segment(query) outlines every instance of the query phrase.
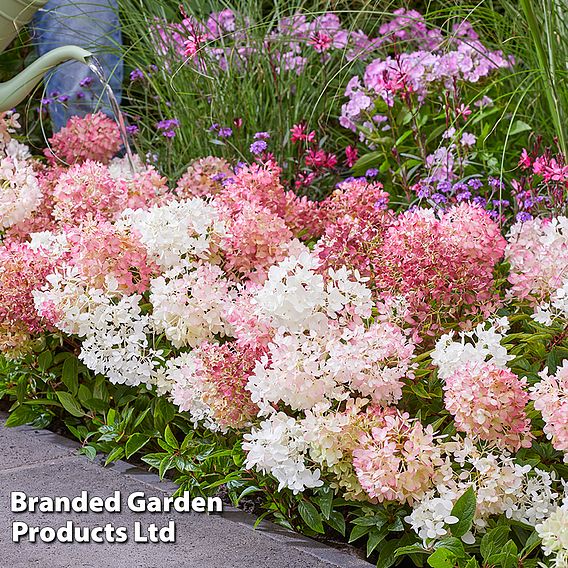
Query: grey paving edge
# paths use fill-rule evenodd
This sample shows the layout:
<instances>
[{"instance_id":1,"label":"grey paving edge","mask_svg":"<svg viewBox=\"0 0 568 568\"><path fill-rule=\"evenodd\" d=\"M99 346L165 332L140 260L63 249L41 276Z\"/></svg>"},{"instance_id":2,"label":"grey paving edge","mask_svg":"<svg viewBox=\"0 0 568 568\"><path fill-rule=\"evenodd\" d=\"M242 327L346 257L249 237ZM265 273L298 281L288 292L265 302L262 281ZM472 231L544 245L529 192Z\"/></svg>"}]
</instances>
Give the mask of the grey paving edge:
<instances>
[{"instance_id":1,"label":"grey paving edge","mask_svg":"<svg viewBox=\"0 0 568 568\"><path fill-rule=\"evenodd\" d=\"M278 543L292 548L338 568L369 568L372 564L347 551L334 548L322 543L264 520L254 529L256 518L251 514L228 505L224 505L223 509L222 518L248 528ZM161 480L158 475L120 460L104 468L118 474L133 479L167 495L171 495L178 487L174 482L167 480ZM45 444L50 444L60 448L76 452L80 446L77 442L48 430L40 430L27 426L21 426L18 430L33 432L35 436L40 436ZM98 455L94 462L103 468L103 459ZM0 423L8 416L4 412L0 412ZM89 458L74 453L79 457Z\"/></svg>"}]
</instances>

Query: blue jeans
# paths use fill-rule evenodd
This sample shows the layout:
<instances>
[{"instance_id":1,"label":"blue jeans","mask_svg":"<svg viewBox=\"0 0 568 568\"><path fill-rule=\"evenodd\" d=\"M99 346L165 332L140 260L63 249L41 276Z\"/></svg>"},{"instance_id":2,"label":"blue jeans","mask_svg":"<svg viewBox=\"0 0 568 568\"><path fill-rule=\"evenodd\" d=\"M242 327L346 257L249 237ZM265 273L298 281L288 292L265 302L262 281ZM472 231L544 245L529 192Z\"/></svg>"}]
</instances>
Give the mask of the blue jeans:
<instances>
[{"instance_id":1,"label":"blue jeans","mask_svg":"<svg viewBox=\"0 0 568 568\"><path fill-rule=\"evenodd\" d=\"M94 53L110 80L110 85L119 101L123 76L122 60L120 56L121 32L118 16L117 0L49 0L43 9L37 12L32 23L34 40L40 56L54 48L65 45L78 45ZM62 128L70 117L76 115L83 116L88 113L100 110L112 116L112 111L99 81L87 66L78 62L66 62L49 73L45 81L46 93L43 103L48 105L54 132Z\"/></svg>"}]
</instances>

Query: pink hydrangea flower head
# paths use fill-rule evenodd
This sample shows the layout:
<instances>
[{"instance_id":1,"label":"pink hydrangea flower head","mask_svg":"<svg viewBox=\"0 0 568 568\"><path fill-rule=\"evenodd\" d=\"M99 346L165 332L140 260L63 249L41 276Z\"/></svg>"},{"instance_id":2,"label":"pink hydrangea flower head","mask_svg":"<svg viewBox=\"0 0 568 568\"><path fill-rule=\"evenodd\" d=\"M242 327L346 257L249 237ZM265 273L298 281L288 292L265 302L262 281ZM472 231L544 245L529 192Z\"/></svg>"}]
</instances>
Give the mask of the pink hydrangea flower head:
<instances>
[{"instance_id":1,"label":"pink hydrangea flower head","mask_svg":"<svg viewBox=\"0 0 568 568\"><path fill-rule=\"evenodd\" d=\"M12 356L18 355L24 350L32 335L39 333L44 330L44 324L34 308L33 292L40 289L45 283L48 275L53 269L53 262L40 250L35 251L28 244L14 242L9 240L0 246L0 264L3 268L0 272L0 351Z\"/></svg>"},{"instance_id":2,"label":"pink hydrangea flower head","mask_svg":"<svg viewBox=\"0 0 568 568\"><path fill-rule=\"evenodd\" d=\"M541 412L545 424L544 431L554 448L565 453L564 461L568 463L568 360L565 360L554 375L549 376L546 370L541 373L541 381L531 388L531 398L534 402L534 408Z\"/></svg>"},{"instance_id":3,"label":"pink hydrangea flower head","mask_svg":"<svg viewBox=\"0 0 568 568\"><path fill-rule=\"evenodd\" d=\"M506 249L505 258L510 265L509 282L512 286L511 293L519 299L527 299L533 303L549 298L550 293L562 287L564 281L568 276L568 218L560 216L552 219L545 219L537 218L524 222L518 222L511 228Z\"/></svg>"},{"instance_id":4,"label":"pink hydrangea flower head","mask_svg":"<svg viewBox=\"0 0 568 568\"><path fill-rule=\"evenodd\" d=\"M315 249L322 262L322 268L346 266L357 269L362 275L369 277L376 296L402 296L408 304L408 323L421 333L436 334L445 324L455 320L453 314L459 313L459 322L468 326L469 316L480 314L486 317L494 311L499 304L499 298L494 286L493 267L503 253L505 242L496 223L482 210L472 205L463 204L438 217L432 210L418 209L396 215L360 205L359 210L372 221L346 215L327 225L325 233Z\"/></svg>"},{"instance_id":5,"label":"pink hydrangea flower head","mask_svg":"<svg viewBox=\"0 0 568 568\"><path fill-rule=\"evenodd\" d=\"M223 186L222 180L233 175L230 165L225 159L212 156L198 159L191 163L184 174L177 182L176 193L180 198L205 197L215 195L220 192Z\"/></svg>"},{"instance_id":6,"label":"pink hydrangea flower head","mask_svg":"<svg viewBox=\"0 0 568 568\"><path fill-rule=\"evenodd\" d=\"M217 344L205 342L198 349L198 356L202 363L202 367L199 373L199 384L203 400L210 408L214 419L223 428L241 428L251 421L258 413L258 407L251 401L250 394L245 388L249 377L253 371L257 360L261 353L257 350L241 347L234 343Z\"/></svg>"},{"instance_id":7,"label":"pink hydrangea flower head","mask_svg":"<svg viewBox=\"0 0 568 568\"><path fill-rule=\"evenodd\" d=\"M238 211L232 212L226 208L220 217L226 221L227 233L222 239L220 245L226 262L225 271L238 277L261 281L265 279L267 270L270 266L284 259L288 249L288 245L292 237L292 233L283 219L275 214L269 209L258 204L244 201Z\"/></svg>"},{"instance_id":8,"label":"pink hydrangea flower head","mask_svg":"<svg viewBox=\"0 0 568 568\"><path fill-rule=\"evenodd\" d=\"M360 219L374 223L379 222L384 216L384 212L387 208L389 200L389 194L383 190L383 185L378 182L369 182L364 178L359 178L340 183L335 191L323 202L322 207L325 211L326 217L329 222L334 219L340 218L346 215L351 215Z\"/></svg>"},{"instance_id":9,"label":"pink hydrangea flower head","mask_svg":"<svg viewBox=\"0 0 568 568\"><path fill-rule=\"evenodd\" d=\"M277 215L282 217L285 213L287 200L284 188L280 180L281 168L272 160L261 164L257 163L242 166L232 177L225 182L223 190L218 194L218 201L233 210L237 210L243 202L250 202L267 208Z\"/></svg>"},{"instance_id":10,"label":"pink hydrangea flower head","mask_svg":"<svg viewBox=\"0 0 568 568\"><path fill-rule=\"evenodd\" d=\"M91 160L107 163L119 151L121 144L120 131L115 121L100 112L82 117L73 116L63 128L49 139L49 147L44 152L50 163L63 162L70 165Z\"/></svg>"},{"instance_id":11,"label":"pink hydrangea flower head","mask_svg":"<svg viewBox=\"0 0 568 568\"><path fill-rule=\"evenodd\" d=\"M447 378L444 387L444 401L446 409L455 417L455 424L457 429L480 440L493 442L501 449L517 451L522 447L530 447L532 438L530 431L530 422L525 411L529 398L526 379L521 379L510 371L489 363L466 363Z\"/></svg>"},{"instance_id":12,"label":"pink hydrangea flower head","mask_svg":"<svg viewBox=\"0 0 568 568\"><path fill-rule=\"evenodd\" d=\"M56 220L69 224L76 224L84 220L89 216L96 215L102 216L108 219L113 219L126 208L128 200L128 189L126 183L122 180L113 178L107 166L87 159L85 163L74 165L66 172L59 176L54 188L53 195L55 202L53 213Z\"/></svg>"},{"instance_id":13,"label":"pink hydrangea flower head","mask_svg":"<svg viewBox=\"0 0 568 568\"><path fill-rule=\"evenodd\" d=\"M103 218L89 218L79 226L69 228L65 234L70 247L70 257L67 264L79 268L82 279L90 286L102 289L107 288L112 277L117 290L125 294L142 293L148 289L150 280L158 271L157 267L148 257L146 249L140 242L136 234L119 228Z\"/></svg>"},{"instance_id":14,"label":"pink hydrangea flower head","mask_svg":"<svg viewBox=\"0 0 568 568\"><path fill-rule=\"evenodd\" d=\"M380 414L371 422L369 430L360 433L358 446L353 451L353 465L359 481L369 497L379 502L388 501L396 501L410 504L421 499L434 485L441 472L444 462L431 425L425 427L417 420L411 420L409 414L397 411Z\"/></svg>"}]
</instances>

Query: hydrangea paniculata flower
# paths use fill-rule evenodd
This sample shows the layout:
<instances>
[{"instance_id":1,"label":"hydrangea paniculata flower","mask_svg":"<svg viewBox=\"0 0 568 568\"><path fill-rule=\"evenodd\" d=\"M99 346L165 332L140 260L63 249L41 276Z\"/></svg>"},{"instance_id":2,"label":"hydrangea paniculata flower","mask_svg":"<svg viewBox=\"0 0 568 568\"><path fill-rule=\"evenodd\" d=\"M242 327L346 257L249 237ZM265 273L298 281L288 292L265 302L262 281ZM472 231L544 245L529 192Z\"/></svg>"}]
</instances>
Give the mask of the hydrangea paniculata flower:
<instances>
[{"instance_id":1,"label":"hydrangea paniculata flower","mask_svg":"<svg viewBox=\"0 0 568 568\"><path fill-rule=\"evenodd\" d=\"M49 139L49 148L45 150L45 154L49 161L54 164L58 161L70 165L91 160L107 164L121 147L121 138L119 128L116 122L100 111L83 117L75 116L70 118L66 125Z\"/></svg>"},{"instance_id":2,"label":"hydrangea paniculata flower","mask_svg":"<svg viewBox=\"0 0 568 568\"><path fill-rule=\"evenodd\" d=\"M487 363L477 364L465 363L446 379L444 386L445 395L444 400L446 409L454 416L456 428L475 439L493 442L500 448L516 451L523 447L531 447L532 437L530 433L530 422L525 411L529 398L526 379L521 379L510 371Z\"/></svg>"}]
</instances>

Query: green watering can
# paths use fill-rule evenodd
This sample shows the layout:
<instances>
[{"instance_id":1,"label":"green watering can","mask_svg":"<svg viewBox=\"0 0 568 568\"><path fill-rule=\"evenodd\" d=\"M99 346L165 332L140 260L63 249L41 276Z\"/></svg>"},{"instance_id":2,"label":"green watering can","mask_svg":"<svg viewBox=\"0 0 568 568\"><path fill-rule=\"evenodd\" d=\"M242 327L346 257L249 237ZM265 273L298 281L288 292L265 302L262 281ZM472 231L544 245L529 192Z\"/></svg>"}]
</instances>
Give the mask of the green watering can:
<instances>
[{"instance_id":1,"label":"green watering can","mask_svg":"<svg viewBox=\"0 0 568 568\"><path fill-rule=\"evenodd\" d=\"M40 81L46 72L59 64L69 60L76 60L86 64L88 59L93 55L88 51L78 46L63 46L52 50L36 60L11 80L0 84L0 112L4 112L13 108L25 98ZM48 0L0 0L0 55L16 37L20 28L28 24L31 20L34 14L46 4Z\"/></svg>"}]
</instances>

